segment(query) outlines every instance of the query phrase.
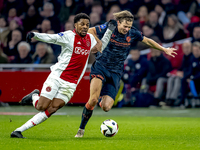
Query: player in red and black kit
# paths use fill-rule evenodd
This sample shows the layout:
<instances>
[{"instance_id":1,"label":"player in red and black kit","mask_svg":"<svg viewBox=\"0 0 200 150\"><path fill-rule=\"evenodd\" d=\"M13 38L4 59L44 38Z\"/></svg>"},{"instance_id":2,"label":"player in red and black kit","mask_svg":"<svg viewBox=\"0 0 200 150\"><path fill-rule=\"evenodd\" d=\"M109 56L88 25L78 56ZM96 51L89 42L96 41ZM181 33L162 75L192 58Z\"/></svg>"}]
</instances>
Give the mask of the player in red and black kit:
<instances>
[{"instance_id":1,"label":"player in red and black kit","mask_svg":"<svg viewBox=\"0 0 200 150\"><path fill-rule=\"evenodd\" d=\"M81 123L78 131L75 137L83 137L85 127L88 121L92 114L93 110L95 106L98 102L99 96L101 96L101 102L99 103L102 109L107 112L112 108L116 95L118 91L123 70L124 62L128 55L130 50L131 45L133 45L140 41L155 49L162 51L169 55L174 57L176 53L174 48L165 48L160 45L154 41L142 35L142 33L132 26L134 17L130 12L125 10L117 13L113 14L116 20L117 28L113 32L111 36L110 40L107 46L102 53L97 52L96 56L96 60L92 65L90 77L91 81L90 86L90 97L83 110ZM107 28L108 23L88 29L93 35L97 35L101 39L105 32Z\"/></svg>"}]
</instances>

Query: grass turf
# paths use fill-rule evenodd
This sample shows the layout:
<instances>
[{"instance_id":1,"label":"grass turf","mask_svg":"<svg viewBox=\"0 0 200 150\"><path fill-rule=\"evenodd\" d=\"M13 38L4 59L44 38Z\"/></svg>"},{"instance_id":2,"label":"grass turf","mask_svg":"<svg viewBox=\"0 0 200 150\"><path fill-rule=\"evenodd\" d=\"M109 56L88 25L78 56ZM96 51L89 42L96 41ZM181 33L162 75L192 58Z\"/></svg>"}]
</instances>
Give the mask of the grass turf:
<instances>
[{"instance_id":1,"label":"grass turf","mask_svg":"<svg viewBox=\"0 0 200 150\"><path fill-rule=\"evenodd\" d=\"M42 149L49 150L78 149L76 150L85 149L106 149L110 150L114 149L116 150L121 149L148 150L191 150L200 149L200 118L196 117L177 117L181 114L168 117L157 114L157 116L142 116L135 114L135 116L125 113L135 108L127 109L126 108L120 109L112 109L119 113L108 113L108 115L102 112L98 109L89 122L86 128L85 136L82 138L74 138L80 122L80 116L82 108L81 108L73 113L72 108L69 114L60 116L53 115L53 116L43 123L22 133L27 139L22 139L10 138L10 133L15 129L20 126L33 116L30 115L22 116L0 115L0 150L23 150ZM107 119L113 119L119 124L119 131L116 136L109 138L103 136L100 131L100 124ZM148 109L143 109L150 114L158 110L153 111ZM164 114L170 113L168 111ZM178 114L176 109L176 114Z\"/></svg>"}]
</instances>

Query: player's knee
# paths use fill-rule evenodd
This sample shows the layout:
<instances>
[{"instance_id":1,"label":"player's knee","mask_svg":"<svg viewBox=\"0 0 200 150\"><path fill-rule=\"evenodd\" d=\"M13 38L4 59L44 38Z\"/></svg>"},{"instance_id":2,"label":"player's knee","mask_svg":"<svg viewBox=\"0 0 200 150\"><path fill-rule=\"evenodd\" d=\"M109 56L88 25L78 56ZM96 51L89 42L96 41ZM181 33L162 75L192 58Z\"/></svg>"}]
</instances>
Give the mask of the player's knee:
<instances>
[{"instance_id":1,"label":"player's knee","mask_svg":"<svg viewBox=\"0 0 200 150\"><path fill-rule=\"evenodd\" d=\"M37 104L36 108L38 108L36 109L40 111L44 111L48 108L46 106L39 104Z\"/></svg>"},{"instance_id":2,"label":"player's knee","mask_svg":"<svg viewBox=\"0 0 200 150\"><path fill-rule=\"evenodd\" d=\"M110 106L102 106L103 111L107 112L113 107Z\"/></svg>"}]
</instances>

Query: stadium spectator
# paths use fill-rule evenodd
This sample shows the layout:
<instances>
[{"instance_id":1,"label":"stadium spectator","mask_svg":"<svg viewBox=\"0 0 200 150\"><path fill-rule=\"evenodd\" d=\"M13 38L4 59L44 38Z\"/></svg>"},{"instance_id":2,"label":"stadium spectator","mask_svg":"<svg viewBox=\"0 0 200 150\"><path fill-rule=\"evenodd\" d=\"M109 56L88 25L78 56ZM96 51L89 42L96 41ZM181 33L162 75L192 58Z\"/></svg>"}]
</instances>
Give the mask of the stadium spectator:
<instances>
[{"instance_id":1,"label":"stadium spectator","mask_svg":"<svg viewBox=\"0 0 200 150\"><path fill-rule=\"evenodd\" d=\"M89 16L90 16L90 23L91 27L98 25L102 24L101 23L100 21L101 21L100 15L99 14L95 12L91 12Z\"/></svg>"},{"instance_id":2,"label":"stadium spectator","mask_svg":"<svg viewBox=\"0 0 200 150\"><path fill-rule=\"evenodd\" d=\"M200 43L200 25L195 27L194 26L193 33L192 42L199 41Z\"/></svg>"},{"instance_id":3,"label":"stadium spectator","mask_svg":"<svg viewBox=\"0 0 200 150\"><path fill-rule=\"evenodd\" d=\"M199 93L200 89L199 91L200 72L200 43L196 41L192 45L192 50L193 56L194 56L192 60L190 72L189 72L186 77L185 75L184 77L181 81L181 105L185 106L185 98L186 100L187 95L191 89L191 93L192 92L194 96L197 96L197 92L195 93L194 91L198 90ZM188 84L190 85L190 89L188 88Z\"/></svg>"},{"instance_id":4,"label":"stadium spectator","mask_svg":"<svg viewBox=\"0 0 200 150\"><path fill-rule=\"evenodd\" d=\"M142 30L143 35L147 37L151 37L155 35L154 29L152 28L153 27L148 24L144 24L146 25L143 25Z\"/></svg>"},{"instance_id":5,"label":"stadium spectator","mask_svg":"<svg viewBox=\"0 0 200 150\"><path fill-rule=\"evenodd\" d=\"M119 0L117 4L118 4L121 10L127 10L133 13L132 11L133 11L135 7L134 8L134 3L132 1L126 0Z\"/></svg>"},{"instance_id":6,"label":"stadium spectator","mask_svg":"<svg viewBox=\"0 0 200 150\"><path fill-rule=\"evenodd\" d=\"M106 19L107 23L110 19L114 19L113 13L119 12L121 10L119 6L120 5L116 5L116 3L114 6L113 4L106 15Z\"/></svg>"},{"instance_id":7,"label":"stadium spectator","mask_svg":"<svg viewBox=\"0 0 200 150\"><path fill-rule=\"evenodd\" d=\"M121 11L121 10L119 6L120 5L114 4L116 5L112 5L110 8L108 13L113 13L111 14L116 13Z\"/></svg>"},{"instance_id":8,"label":"stadium spectator","mask_svg":"<svg viewBox=\"0 0 200 150\"><path fill-rule=\"evenodd\" d=\"M189 11L187 13L187 17L190 19L194 16L199 18L200 16L200 0L196 0L192 2L190 6Z\"/></svg>"},{"instance_id":9,"label":"stadium spectator","mask_svg":"<svg viewBox=\"0 0 200 150\"><path fill-rule=\"evenodd\" d=\"M141 93L147 93L149 89L149 86L155 86L156 84L156 90L154 93L154 97L156 102L158 103L164 100L162 98L165 84L167 81L167 73L171 71L172 69L172 67L170 61L166 58L163 55L161 51L157 51L156 49L152 49L151 47L151 56L149 64L149 70L147 74L147 77L142 80Z\"/></svg>"},{"instance_id":10,"label":"stadium spectator","mask_svg":"<svg viewBox=\"0 0 200 150\"><path fill-rule=\"evenodd\" d=\"M94 12L99 13L97 14L101 15L105 12L103 12L103 8L100 1L95 1L92 6L92 7L91 11Z\"/></svg>"},{"instance_id":11,"label":"stadium spectator","mask_svg":"<svg viewBox=\"0 0 200 150\"><path fill-rule=\"evenodd\" d=\"M2 64L8 63L8 59L6 55L4 54L2 50L0 50L0 63L4 63Z\"/></svg>"},{"instance_id":12,"label":"stadium spectator","mask_svg":"<svg viewBox=\"0 0 200 150\"><path fill-rule=\"evenodd\" d=\"M62 4L58 17L61 23L63 24L68 20L70 15L75 15L77 11L78 6L77 5L75 1L76 0L65 0L65 2L63 6Z\"/></svg>"},{"instance_id":13,"label":"stadium spectator","mask_svg":"<svg viewBox=\"0 0 200 150\"><path fill-rule=\"evenodd\" d=\"M44 19L48 19L51 23L52 29L56 32L60 32L60 28L61 28L59 19L58 18L55 14L54 10L54 6L53 4L49 2L45 2L43 6L43 7L42 11L41 9L39 13L40 15L40 19L39 19L41 23Z\"/></svg>"},{"instance_id":14,"label":"stadium spectator","mask_svg":"<svg viewBox=\"0 0 200 150\"><path fill-rule=\"evenodd\" d=\"M180 95L181 83L181 79L184 78L188 78L188 77L190 74L191 70L191 66L193 58L192 49L192 43L189 41L187 41L182 44L182 49L184 54L182 63L181 68L173 73L171 73L169 78L168 79L167 83L166 100L166 105L171 106L173 106L173 104L178 104L178 96Z\"/></svg>"},{"instance_id":15,"label":"stadium spectator","mask_svg":"<svg viewBox=\"0 0 200 150\"><path fill-rule=\"evenodd\" d=\"M21 28L19 29L23 30L23 26L22 21L17 18L15 18L9 22L9 28L12 32L14 29Z\"/></svg>"},{"instance_id":16,"label":"stadium spectator","mask_svg":"<svg viewBox=\"0 0 200 150\"><path fill-rule=\"evenodd\" d=\"M52 24L50 20L46 19L44 19L41 24L41 27L40 25L38 29L40 33L47 33L47 31L52 29L51 24Z\"/></svg>"},{"instance_id":17,"label":"stadium spectator","mask_svg":"<svg viewBox=\"0 0 200 150\"><path fill-rule=\"evenodd\" d=\"M9 22L15 18L16 16L17 18L17 10L15 8L11 8L8 13L8 20L7 18L8 22Z\"/></svg>"},{"instance_id":18,"label":"stadium spectator","mask_svg":"<svg viewBox=\"0 0 200 150\"><path fill-rule=\"evenodd\" d=\"M128 61L126 65L125 63L124 73L122 77L124 83L129 84L131 88L132 93L133 92L139 88L138 84L139 85L140 85L142 81L142 79L146 77L149 68L148 65L148 61L145 57L140 55L140 51L137 49L131 49L130 52L131 58L126 61Z\"/></svg>"},{"instance_id":19,"label":"stadium spectator","mask_svg":"<svg viewBox=\"0 0 200 150\"><path fill-rule=\"evenodd\" d=\"M152 12L150 11L154 10L155 6L157 2L158 1L152 0L143 0L143 4L141 5L145 5L148 9L148 12Z\"/></svg>"},{"instance_id":20,"label":"stadium spectator","mask_svg":"<svg viewBox=\"0 0 200 150\"><path fill-rule=\"evenodd\" d=\"M200 81L200 42L197 42L197 41L193 43L193 49L194 61L192 63L192 73L189 79L187 79L187 81L189 84L190 90L193 95L195 99L199 99L200 87L199 83ZM196 105L195 103L194 105ZM193 105L192 107L194 107Z\"/></svg>"},{"instance_id":21,"label":"stadium spectator","mask_svg":"<svg viewBox=\"0 0 200 150\"><path fill-rule=\"evenodd\" d=\"M92 13L94 13L92 12L99 14L99 15L101 19L101 21L105 22L106 18L106 14L104 12L104 8L102 6L100 1L97 1L93 3L92 8L91 7Z\"/></svg>"},{"instance_id":22,"label":"stadium spectator","mask_svg":"<svg viewBox=\"0 0 200 150\"><path fill-rule=\"evenodd\" d=\"M7 18L9 10L13 8L15 8L17 13L17 16L23 15L22 14L24 11L24 5L23 0L6 0L4 4L3 11L2 12L3 16L4 14Z\"/></svg>"},{"instance_id":23,"label":"stadium spectator","mask_svg":"<svg viewBox=\"0 0 200 150\"><path fill-rule=\"evenodd\" d=\"M137 24L139 24L139 29L141 30L144 24L147 23L148 19L148 10L146 6L141 6L138 11L136 16L135 17L136 20L135 21L137 20Z\"/></svg>"},{"instance_id":24,"label":"stadium spectator","mask_svg":"<svg viewBox=\"0 0 200 150\"><path fill-rule=\"evenodd\" d=\"M24 5L24 12L27 12L30 7L33 6L36 10L40 9L38 8L42 6L42 1L34 0L25 0Z\"/></svg>"},{"instance_id":25,"label":"stadium spectator","mask_svg":"<svg viewBox=\"0 0 200 150\"><path fill-rule=\"evenodd\" d=\"M190 22L190 18L188 18L186 14L189 10L190 6L193 1L194 0L180 0L177 8L177 13L178 11L177 15L179 20L185 25L189 24Z\"/></svg>"},{"instance_id":26,"label":"stadium spectator","mask_svg":"<svg viewBox=\"0 0 200 150\"><path fill-rule=\"evenodd\" d=\"M92 6L94 2L94 0L83 0L83 3L80 3L78 7L78 12L76 13L78 13L82 12L87 14L88 16L91 12Z\"/></svg>"},{"instance_id":27,"label":"stadium spectator","mask_svg":"<svg viewBox=\"0 0 200 150\"><path fill-rule=\"evenodd\" d=\"M74 30L74 26L73 23L69 22L66 22L64 28L65 26L65 31L72 30L73 31Z\"/></svg>"},{"instance_id":28,"label":"stadium spectator","mask_svg":"<svg viewBox=\"0 0 200 150\"><path fill-rule=\"evenodd\" d=\"M26 33L32 30L37 26L39 22L38 21L38 13L34 5L31 5L27 10L27 11L24 16L23 22L24 28L24 32Z\"/></svg>"},{"instance_id":29,"label":"stadium spectator","mask_svg":"<svg viewBox=\"0 0 200 150\"><path fill-rule=\"evenodd\" d=\"M10 41L11 40L12 32L12 31L17 29L21 31L22 35L22 39L24 39L24 32L23 28L24 30L22 22L16 18L15 18L9 22L9 29L10 31L7 37L8 40L6 41Z\"/></svg>"},{"instance_id":30,"label":"stadium spectator","mask_svg":"<svg viewBox=\"0 0 200 150\"><path fill-rule=\"evenodd\" d=\"M163 7L161 7L163 6L158 4L155 6L155 10L154 8L155 12L159 13L158 14L158 22L160 26L161 24L161 27L164 23L164 19L165 20L167 14L166 13Z\"/></svg>"},{"instance_id":31,"label":"stadium spectator","mask_svg":"<svg viewBox=\"0 0 200 150\"><path fill-rule=\"evenodd\" d=\"M53 52L51 48L49 47L48 46L46 43L38 42L40 43L37 43L36 47L36 51L34 55L33 56L33 63L36 64L50 64L55 62L55 55L54 57Z\"/></svg>"},{"instance_id":32,"label":"stadium spectator","mask_svg":"<svg viewBox=\"0 0 200 150\"><path fill-rule=\"evenodd\" d=\"M149 14L147 25L148 23L153 29L156 36L158 36L161 41L163 41L163 29L161 25L159 25L158 20L158 13L155 11L151 11Z\"/></svg>"},{"instance_id":33,"label":"stadium spectator","mask_svg":"<svg viewBox=\"0 0 200 150\"><path fill-rule=\"evenodd\" d=\"M12 34L11 39L11 41L8 41L7 45L8 46L3 49L5 54L8 56L9 56L9 61L12 61L15 57L16 56L18 55L17 47L18 43L22 40L22 34L20 30L16 29L14 31L13 29L11 36Z\"/></svg>"},{"instance_id":34,"label":"stadium spectator","mask_svg":"<svg viewBox=\"0 0 200 150\"><path fill-rule=\"evenodd\" d=\"M70 22L73 23L73 22L75 15L70 15L68 21L66 22Z\"/></svg>"},{"instance_id":35,"label":"stadium spectator","mask_svg":"<svg viewBox=\"0 0 200 150\"><path fill-rule=\"evenodd\" d=\"M60 11L61 5L65 3L63 3L65 1L61 0L60 1L62 1L62 3L62 4L61 4L60 3L59 0L46 0L42 0L42 5L40 4L42 6L44 6L45 3L48 2L52 3L54 7L54 12L56 16L58 15ZM41 3L40 1L37 2ZM43 8L38 8L41 9Z\"/></svg>"},{"instance_id":36,"label":"stadium spectator","mask_svg":"<svg viewBox=\"0 0 200 150\"><path fill-rule=\"evenodd\" d=\"M8 22L7 22L5 17L4 16L0 16L0 37L1 45L0 43L1 47L0 45L0 51L2 51L2 47L5 47L7 45L8 35L10 32L8 25Z\"/></svg>"},{"instance_id":37,"label":"stadium spectator","mask_svg":"<svg viewBox=\"0 0 200 150\"><path fill-rule=\"evenodd\" d=\"M163 29L163 38L164 42L168 43L171 42L186 38L186 34L185 34L183 29L184 29L182 24L181 24L176 16L172 14L173 15L169 15L167 18L167 22Z\"/></svg>"},{"instance_id":38,"label":"stadium spectator","mask_svg":"<svg viewBox=\"0 0 200 150\"><path fill-rule=\"evenodd\" d=\"M12 63L27 64L32 63L32 58L29 52L30 52L30 45L27 43L23 41L19 43L17 47L17 48L19 55L17 55L13 61L10 62Z\"/></svg>"},{"instance_id":39,"label":"stadium spectator","mask_svg":"<svg viewBox=\"0 0 200 150\"><path fill-rule=\"evenodd\" d=\"M161 4L164 9L167 15L168 13L168 15L171 14L177 14L176 8L174 4L173 5L172 0L161 0Z\"/></svg>"}]
</instances>

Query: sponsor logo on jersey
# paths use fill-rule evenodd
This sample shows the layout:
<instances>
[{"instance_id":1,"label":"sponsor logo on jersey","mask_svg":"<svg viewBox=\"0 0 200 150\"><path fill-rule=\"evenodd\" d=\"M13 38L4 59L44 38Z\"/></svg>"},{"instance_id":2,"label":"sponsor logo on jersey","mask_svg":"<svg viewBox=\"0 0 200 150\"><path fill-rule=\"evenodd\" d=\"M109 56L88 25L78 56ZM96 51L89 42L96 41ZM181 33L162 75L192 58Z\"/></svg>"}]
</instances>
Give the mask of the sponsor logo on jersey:
<instances>
[{"instance_id":1,"label":"sponsor logo on jersey","mask_svg":"<svg viewBox=\"0 0 200 150\"><path fill-rule=\"evenodd\" d=\"M59 36L63 36L65 34L61 33L58 33Z\"/></svg>"},{"instance_id":2,"label":"sponsor logo on jersey","mask_svg":"<svg viewBox=\"0 0 200 150\"><path fill-rule=\"evenodd\" d=\"M129 36L127 36L126 39L127 42L130 42L131 41L131 37Z\"/></svg>"},{"instance_id":3,"label":"sponsor logo on jersey","mask_svg":"<svg viewBox=\"0 0 200 150\"><path fill-rule=\"evenodd\" d=\"M90 47L90 41L86 41L87 48L88 47Z\"/></svg>"},{"instance_id":4,"label":"sponsor logo on jersey","mask_svg":"<svg viewBox=\"0 0 200 150\"><path fill-rule=\"evenodd\" d=\"M75 47L75 51L74 51L76 54L87 55L91 52L88 50L83 49L80 47Z\"/></svg>"},{"instance_id":5,"label":"sponsor logo on jersey","mask_svg":"<svg viewBox=\"0 0 200 150\"><path fill-rule=\"evenodd\" d=\"M101 30L102 29L105 29L106 28L106 24L102 24L104 25L100 25Z\"/></svg>"},{"instance_id":6,"label":"sponsor logo on jersey","mask_svg":"<svg viewBox=\"0 0 200 150\"><path fill-rule=\"evenodd\" d=\"M51 87L49 85L47 88L46 86L46 91L49 92L51 91Z\"/></svg>"}]
</instances>

